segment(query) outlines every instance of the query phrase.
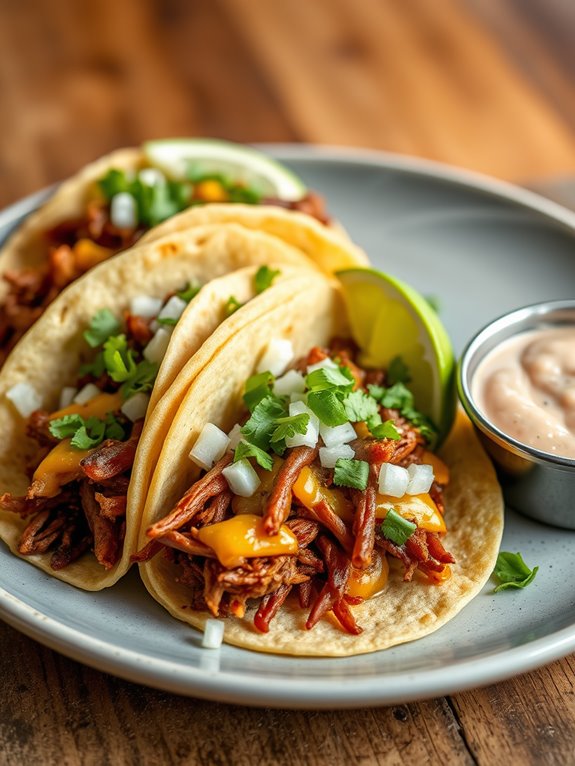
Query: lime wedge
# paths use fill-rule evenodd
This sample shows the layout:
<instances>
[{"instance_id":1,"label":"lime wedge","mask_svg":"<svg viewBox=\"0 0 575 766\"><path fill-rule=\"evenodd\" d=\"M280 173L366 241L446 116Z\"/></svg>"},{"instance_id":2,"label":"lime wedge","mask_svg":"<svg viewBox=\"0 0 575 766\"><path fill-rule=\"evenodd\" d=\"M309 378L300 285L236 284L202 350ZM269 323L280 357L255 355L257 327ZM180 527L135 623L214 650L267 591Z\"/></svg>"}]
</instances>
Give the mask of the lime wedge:
<instances>
[{"instance_id":1,"label":"lime wedge","mask_svg":"<svg viewBox=\"0 0 575 766\"><path fill-rule=\"evenodd\" d=\"M386 368L394 358L400 357L408 367L411 378L408 386L413 393L417 409L429 417L439 429L440 439L446 436L452 424L455 411L454 368L454 355L448 335L437 314L417 291L390 275L370 269L359 268L340 271L337 275L342 284L353 336L361 349L360 363L369 368Z\"/></svg>"},{"instance_id":2,"label":"lime wedge","mask_svg":"<svg viewBox=\"0 0 575 766\"><path fill-rule=\"evenodd\" d=\"M225 141L210 139L165 139L146 142L143 146L143 151L148 162L174 180L183 180L191 175L221 174L235 182L244 184L263 196L278 197L285 200L297 200L306 194L306 188L302 181L284 166L262 153L252 148Z\"/></svg>"}]
</instances>

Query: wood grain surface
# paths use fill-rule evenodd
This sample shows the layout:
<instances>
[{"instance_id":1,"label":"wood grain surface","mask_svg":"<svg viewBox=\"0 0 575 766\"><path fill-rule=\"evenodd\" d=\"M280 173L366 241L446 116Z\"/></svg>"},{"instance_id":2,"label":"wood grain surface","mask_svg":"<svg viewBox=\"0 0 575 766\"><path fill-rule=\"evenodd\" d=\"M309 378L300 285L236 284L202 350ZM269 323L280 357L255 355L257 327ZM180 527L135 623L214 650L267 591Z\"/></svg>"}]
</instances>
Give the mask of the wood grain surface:
<instances>
[{"instance_id":1,"label":"wood grain surface","mask_svg":"<svg viewBox=\"0 0 575 766\"><path fill-rule=\"evenodd\" d=\"M0 206L70 174L102 153L152 137L205 134L240 141L301 141L369 147L429 157L519 182L538 181L575 173L575 59L573 55L575 4L568 0L103 0L0 0ZM572 657L506 683L446 698L393 707L342 712L298 712L251 709L184 698L129 683L76 664L0 623L0 764L66 764L331 764L575 764L575 708L574 661Z\"/></svg>"}]
</instances>

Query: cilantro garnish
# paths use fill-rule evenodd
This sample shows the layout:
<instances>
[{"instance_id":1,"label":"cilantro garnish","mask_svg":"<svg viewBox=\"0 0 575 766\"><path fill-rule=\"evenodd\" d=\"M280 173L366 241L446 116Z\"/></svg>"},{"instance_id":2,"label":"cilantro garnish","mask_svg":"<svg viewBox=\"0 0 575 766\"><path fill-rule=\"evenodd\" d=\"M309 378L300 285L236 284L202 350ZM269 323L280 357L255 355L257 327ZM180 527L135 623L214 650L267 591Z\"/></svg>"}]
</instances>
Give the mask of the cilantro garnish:
<instances>
[{"instance_id":1,"label":"cilantro garnish","mask_svg":"<svg viewBox=\"0 0 575 766\"><path fill-rule=\"evenodd\" d=\"M168 326L174 326L178 323L179 319L174 317L157 317L156 321L161 325Z\"/></svg>"},{"instance_id":2,"label":"cilantro garnish","mask_svg":"<svg viewBox=\"0 0 575 766\"><path fill-rule=\"evenodd\" d=\"M113 413L109 413L104 420L94 417L85 419L78 414L67 415L50 422L49 427L50 433L57 439L71 438L71 446L81 450L91 449L100 445L104 439L112 439L121 440L125 439L125 431L121 424L115 417Z\"/></svg>"},{"instance_id":3,"label":"cilantro garnish","mask_svg":"<svg viewBox=\"0 0 575 766\"><path fill-rule=\"evenodd\" d=\"M133 371L125 381L120 389L121 394L125 400L137 393L143 393L152 389L158 372L159 367L158 363L143 360L138 363Z\"/></svg>"},{"instance_id":4,"label":"cilantro garnish","mask_svg":"<svg viewBox=\"0 0 575 766\"><path fill-rule=\"evenodd\" d=\"M380 530L385 537L398 546L404 545L406 541L410 538L417 528L416 524L405 519L394 510L390 508L383 522L380 526Z\"/></svg>"},{"instance_id":5,"label":"cilantro garnish","mask_svg":"<svg viewBox=\"0 0 575 766\"><path fill-rule=\"evenodd\" d=\"M255 445L242 440L238 444L235 450L234 457L234 463L246 458L255 458L257 464L269 472L273 467L273 458L266 452Z\"/></svg>"},{"instance_id":6,"label":"cilantro garnish","mask_svg":"<svg viewBox=\"0 0 575 766\"><path fill-rule=\"evenodd\" d=\"M188 303L198 294L201 289L201 285L197 282L189 282L186 288L176 294L180 299Z\"/></svg>"},{"instance_id":7,"label":"cilantro garnish","mask_svg":"<svg viewBox=\"0 0 575 766\"><path fill-rule=\"evenodd\" d=\"M271 442L274 449L277 444L295 436L297 434L305 434L309 423L310 417L308 413L301 413L291 416L287 416L276 418L274 422L276 427L271 436Z\"/></svg>"},{"instance_id":8,"label":"cilantro garnish","mask_svg":"<svg viewBox=\"0 0 575 766\"><path fill-rule=\"evenodd\" d=\"M276 420L287 415L287 409L285 405L285 400L271 394L267 394L254 408L249 419L241 429L241 433L245 436L246 440L267 451L270 447L271 441L276 428Z\"/></svg>"},{"instance_id":9,"label":"cilantro garnish","mask_svg":"<svg viewBox=\"0 0 575 766\"><path fill-rule=\"evenodd\" d=\"M348 420L344 406L340 398L336 392L328 390L323 390L319 391L311 391L307 396L307 405L323 424L332 427L343 424Z\"/></svg>"},{"instance_id":10,"label":"cilantro garnish","mask_svg":"<svg viewBox=\"0 0 575 766\"><path fill-rule=\"evenodd\" d=\"M345 392L352 390L355 382L353 377L348 368L342 367L323 367L313 371L306 376L306 382L307 388L311 391L331 390L336 389Z\"/></svg>"},{"instance_id":11,"label":"cilantro garnish","mask_svg":"<svg viewBox=\"0 0 575 766\"><path fill-rule=\"evenodd\" d=\"M264 264L256 272L254 279L255 290L256 294L260 294L271 286L276 277L280 275L281 271L279 270L273 270Z\"/></svg>"},{"instance_id":12,"label":"cilantro garnish","mask_svg":"<svg viewBox=\"0 0 575 766\"><path fill-rule=\"evenodd\" d=\"M400 415L410 421L414 426L418 428L422 436L426 439L428 443L433 444L437 437L437 429L430 419L414 407L414 398L412 393L402 382L398 382L388 388L370 385L368 388L372 397L376 399L386 408L399 410Z\"/></svg>"},{"instance_id":13,"label":"cilantro garnish","mask_svg":"<svg viewBox=\"0 0 575 766\"><path fill-rule=\"evenodd\" d=\"M396 427L393 420L388 420L382 423L381 418L378 413L377 417L369 418L366 422L368 429L375 438L380 439L389 438L387 439L398 440L401 438L401 434Z\"/></svg>"},{"instance_id":14,"label":"cilantro garnish","mask_svg":"<svg viewBox=\"0 0 575 766\"><path fill-rule=\"evenodd\" d=\"M341 458L336 461L334 472L334 483L339 486L344 486L354 488L362 491L366 489L369 475L369 464L365 461L354 459L347 459Z\"/></svg>"},{"instance_id":15,"label":"cilantro garnish","mask_svg":"<svg viewBox=\"0 0 575 766\"><path fill-rule=\"evenodd\" d=\"M108 337L104 345L103 357L106 370L111 378L116 382L125 382L135 372L136 366L133 350L128 348L127 340L124 334Z\"/></svg>"},{"instance_id":16,"label":"cilantro garnish","mask_svg":"<svg viewBox=\"0 0 575 766\"><path fill-rule=\"evenodd\" d=\"M248 204L257 204L262 200L262 195L255 189L233 181L231 178L221 173L211 172L195 171L193 165L190 165L187 175L188 179L195 185L207 181L214 181L218 183L226 193L229 202Z\"/></svg>"},{"instance_id":17,"label":"cilantro garnish","mask_svg":"<svg viewBox=\"0 0 575 766\"><path fill-rule=\"evenodd\" d=\"M347 419L353 422L367 421L368 419L378 415L379 411L378 405L375 399L371 396L362 391L358 390L350 393L345 398L343 403Z\"/></svg>"},{"instance_id":18,"label":"cilantro garnish","mask_svg":"<svg viewBox=\"0 0 575 766\"><path fill-rule=\"evenodd\" d=\"M520 553L500 552L498 556L494 572L495 576L499 581L499 585L493 591L497 592L508 589L520 589L524 588L532 582L538 571L539 567L537 566L531 569L525 563Z\"/></svg>"},{"instance_id":19,"label":"cilantro garnish","mask_svg":"<svg viewBox=\"0 0 575 766\"><path fill-rule=\"evenodd\" d=\"M95 348L101 345L111 336L116 334L120 328L120 322L108 308L98 310L92 318L88 329L82 335L90 347Z\"/></svg>"},{"instance_id":20,"label":"cilantro garnish","mask_svg":"<svg viewBox=\"0 0 575 766\"><path fill-rule=\"evenodd\" d=\"M271 388L275 379L271 372L267 371L253 375L246 381L245 390L243 397L244 401L250 412L253 412L255 407L260 401L271 393Z\"/></svg>"},{"instance_id":21,"label":"cilantro garnish","mask_svg":"<svg viewBox=\"0 0 575 766\"><path fill-rule=\"evenodd\" d=\"M240 308L241 308L243 304L239 302L235 296L231 295L228 299L224 307L224 313L226 317L230 316L234 313Z\"/></svg>"},{"instance_id":22,"label":"cilantro garnish","mask_svg":"<svg viewBox=\"0 0 575 766\"><path fill-rule=\"evenodd\" d=\"M163 181L150 185L143 183L140 178L129 179L125 172L112 168L99 182L100 189L109 202L117 193L126 192L131 194L136 203L138 218L138 223L148 227L154 226L169 218L189 206L191 189L187 182Z\"/></svg>"}]
</instances>

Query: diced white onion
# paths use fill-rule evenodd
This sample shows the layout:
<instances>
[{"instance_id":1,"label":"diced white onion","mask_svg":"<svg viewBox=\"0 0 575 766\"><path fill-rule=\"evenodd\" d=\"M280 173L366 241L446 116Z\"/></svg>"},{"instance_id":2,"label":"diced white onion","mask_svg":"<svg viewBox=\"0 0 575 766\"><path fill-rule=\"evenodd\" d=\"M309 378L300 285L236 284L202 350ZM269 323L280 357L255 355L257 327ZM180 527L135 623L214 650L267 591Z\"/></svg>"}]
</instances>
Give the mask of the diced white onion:
<instances>
[{"instance_id":1,"label":"diced white onion","mask_svg":"<svg viewBox=\"0 0 575 766\"><path fill-rule=\"evenodd\" d=\"M156 317L161 310L163 303L163 299L145 295L140 295L133 297L130 303L130 314L149 319Z\"/></svg>"},{"instance_id":2,"label":"diced white onion","mask_svg":"<svg viewBox=\"0 0 575 766\"><path fill-rule=\"evenodd\" d=\"M74 396L73 401L76 404L83 405L95 397L102 393L100 389L93 383L88 383Z\"/></svg>"},{"instance_id":3,"label":"diced white onion","mask_svg":"<svg viewBox=\"0 0 575 766\"><path fill-rule=\"evenodd\" d=\"M321 423L319 427L320 434L324 442L325 446L329 448L338 445L345 444L357 438L355 430L351 423L349 422L333 427L327 426Z\"/></svg>"},{"instance_id":4,"label":"diced white onion","mask_svg":"<svg viewBox=\"0 0 575 766\"><path fill-rule=\"evenodd\" d=\"M121 412L131 421L134 422L145 417L150 399L150 396L140 391L125 401L121 408Z\"/></svg>"},{"instance_id":5,"label":"diced white onion","mask_svg":"<svg viewBox=\"0 0 575 766\"><path fill-rule=\"evenodd\" d=\"M223 641L224 629L224 621L216 619L210 618L206 620L202 641L202 648L217 649L221 647Z\"/></svg>"},{"instance_id":6,"label":"diced white onion","mask_svg":"<svg viewBox=\"0 0 575 766\"><path fill-rule=\"evenodd\" d=\"M290 394L290 402L302 402L306 403L307 401L307 395L303 393L299 393L295 392L295 393Z\"/></svg>"},{"instance_id":7,"label":"diced white onion","mask_svg":"<svg viewBox=\"0 0 575 766\"><path fill-rule=\"evenodd\" d=\"M189 458L199 466L207 470L211 469L215 463L222 457L228 448L230 443L229 437L220 429L212 423L207 423L204 426L194 446L189 454Z\"/></svg>"},{"instance_id":8,"label":"diced white onion","mask_svg":"<svg viewBox=\"0 0 575 766\"><path fill-rule=\"evenodd\" d=\"M113 225L121 229L126 229L135 228L137 224L137 215L136 202L133 196L127 192L122 192L112 196L110 211L110 219Z\"/></svg>"},{"instance_id":9,"label":"diced white onion","mask_svg":"<svg viewBox=\"0 0 575 766\"><path fill-rule=\"evenodd\" d=\"M12 403L17 410L23 417L27 418L36 410L42 406L42 399L36 390L28 382L22 382L16 384L6 392L6 396Z\"/></svg>"},{"instance_id":10,"label":"diced white onion","mask_svg":"<svg viewBox=\"0 0 575 766\"><path fill-rule=\"evenodd\" d=\"M161 183L165 183L166 179L162 172L155 168L145 168L138 173L138 177L142 183L148 186L153 186Z\"/></svg>"},{"instance_id":11,"label":"diced white onion","mask_svg":"<svg viewBox=\"0 0 575 766\"><path fill-rule=\"evenodd\" d=\"M413 464L408 467L409 480L406 493L411 495L424 494L429 492L434 479L433 466L425 464Z\"/></svg>"},{"instance_id":12,"label":"diced white onion","mask_svg":"<svg viewBox=\"0 0 575 766\"><path fill-rule=\"evenodd\" d=\"M277 376L281 375L292 361L294 357L294 353L293 346L290 340L285 339L275 338L270 341L257 367L257 372L270 371L273 375Z\"/></svg>"},{"instance_id":13,"label":"diced white onion","mask_svg":"<svg viewBox=\"0 0 575 766\"><path fill-rule=\"evenodd\" d=\"M401 497L405 494L409 480L409 475L406 468L388 463L383 463L380 470L379 477L379 492L394 497Z\"/></svg>"},{"instance_id":14,"label":"diced white onion","mask_svg":"<svg viewBox=\"0 0 575 766\"><path fill-rule=\"evenodd\" d=\"M286 438L286 447L291 448L301 446L315 447L319 438L319 420L315 414L302 402L292 402L289 406L289 415L291 416L305 413L309 415L309 422L305 434L296 433L293 437Z\"/></svg>"},{"instance_id":15,"label":"diced white onion","mask_svg":"<svg viewBox=\"0 0 575 766\"><path fill-rule=\"evenodd\" d=\"M243 459L224 468L222 472L230 488L234 494L243 497L251 497L254 493L260 484L260 480L255 470L247 459Z\"/></svg>"},{"instance_id":16,"label":"diced white onion","mask_svg":"<svg viewBox=\"0 0 575 766\"><path fill-rule=\"evenodd\" d=\"M158 320L165 319L169 319L178 320L186 308L188 304L177 295L172 296L161 310L158 316Z\"/></svg>"},{"instance_id":17,"label":"diced white onion","mask_svg":"<svg viewBox=\"0 0 575 766\"><path fill-rule=\"evenodd\" d=\"M60 394L59 405L59 409L63 409L71 405L74 399L78 392L78 389L75 387L64 387Z\"/></svg>"},{"instance_id":18,"label":"diced white onion","mask_svg":"<svg viewBox=\"0 0 575 766\"><path fill-rule=\"evenodd\" d=\"M171 329L160 327L144 349L143 354L146 359L151 362L160 363L164 357L168 347L171 335Z\"/></svg>"},{"instance_id":19,"label":"diced white onion","mask_svg":"<svg viewBox=\"0 0 575 766\"><path fill-rule=\"evenodd\" d=\"M243 438L243 436L241 432L241 428L240 424L235 424L234 426L228 434L229 442L229 447L234 450Z\"/></svg>"},{"instance_id":20,"label":"diced white onion","mask_svg":"<svg viewBox=\"0 0 575 766\"><path fill-rule=\"evenodd\" d=\"M303 394L306 388L305 379L303 375L295 370L290 370L282 376L276 379L273 388L274 393L279 396L288 396L294 393L298 393Z\"/></svg>"},{"instance_id":21,"label":"diced white onion","mask_svg":"<svg viewBox=\"0 0 575 766\"><path fill-rule=\"evenodd\" d=\"M354 451L349 444L341 444L331 447L324 447L319 449L319 456L322 467L327 468L334 468L338 459L352 459L355 455Z\"/></svg>"},{"instance_id":22,"label":"diced white onion","mask_svg":"<svg viewBox=\"0 0 575 766\"><path fill-rule=\"evenodd\" d=\"M328 368L337 368L338 366L331 358L327 357L326 358L317 363L307 366L307 375L314 371L319 369Z\"/></svg>"}]
</instances>

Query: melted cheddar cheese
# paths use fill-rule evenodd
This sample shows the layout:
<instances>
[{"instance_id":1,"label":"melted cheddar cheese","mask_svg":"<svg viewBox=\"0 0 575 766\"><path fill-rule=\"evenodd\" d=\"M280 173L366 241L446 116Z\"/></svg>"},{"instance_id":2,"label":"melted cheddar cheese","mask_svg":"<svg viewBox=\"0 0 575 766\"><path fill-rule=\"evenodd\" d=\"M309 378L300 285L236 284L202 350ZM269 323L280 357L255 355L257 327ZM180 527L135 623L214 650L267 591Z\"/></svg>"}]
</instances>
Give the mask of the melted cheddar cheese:
<instances>
[{"instance_id":1,"label":"melted cheddar cheese","mask_svg":"<svg viewBox=\"0 0 575 766\"><path fill-rule=\"evenodd\" d=\"M407 494L400 498L395 498L387 495L377 494L376 518L381 519L385 518L389 510L393 509L401 516L409 520L414 520L418 527L429 532L446 532L446 526L443 517L429 494L411 495Z\"/></svg>"},{"instance_id":2,"label":"melted cheddar cheese","mask_svg":"<svg viewBox=\"0 0 575 766\"><path fill-rule=\"evenodd\" d=\"M268 556L295 554L298 550L298 540L288 527L282 526L277 535L269 536L264 532L261 516L243 513L224 521L201 528L198 532L198 537L201 542L207 545L213 550L221 564L229 569L240 566L245 558L254 558Z\"/></svg>"},{"instance_id":3,"label":"melted cheddar cheese","mask_svg":"<svg viewBox=\"0 0 575 766\"><path fill-rule=\"evenodd\" d=\"M80 469L80 461L91 454L92 450L80 450L71 446L71 439L64 439L55 446L42 461L35 471L33 477L35 495L41 497L53 497L58 494L63 483L62 478L66 476L77 474Z\"/></svg>"},{"instance_id":4,"label":"melted cheddar cheese","mask_svg":"<svg viewBox=\"0 0 575 766\"><path fill-rule=\"evenodd\" d=\"M63 417L67 415L78 414L86 419L92 417L103 419L107 414L119 411L123 403L123 399L120 393L102 393L95 396L84 404L74 404L50 414L50 420L54 420Z\"/></svg>"}]
</instances>

